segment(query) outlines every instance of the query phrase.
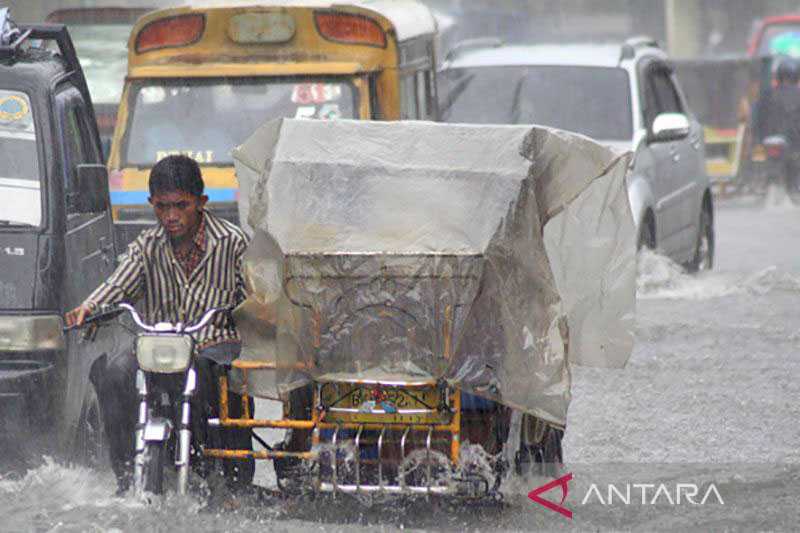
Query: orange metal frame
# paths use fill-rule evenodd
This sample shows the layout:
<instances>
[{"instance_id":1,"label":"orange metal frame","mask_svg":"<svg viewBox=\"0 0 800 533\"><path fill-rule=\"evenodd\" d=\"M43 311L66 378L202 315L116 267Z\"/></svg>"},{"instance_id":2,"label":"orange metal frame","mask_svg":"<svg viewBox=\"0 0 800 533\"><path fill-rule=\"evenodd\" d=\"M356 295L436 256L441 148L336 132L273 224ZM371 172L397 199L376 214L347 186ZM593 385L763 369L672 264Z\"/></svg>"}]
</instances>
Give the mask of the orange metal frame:
<instances>
[{"instance_id":1,"label":"orange metal frame","mask_svg":"<svg viewBox=\"0 0 800 533\"><path fill-rule=\"evenodd\" d=\"M461 412L461 393L459 388L452 394L453 404L453 415L449 424L372 423L344 422L324 422L324 412L320 413L316 408L318 401L318 392L315 387L311 420L282 419L278 420L252 418L249 408L249 397L247 393L247 371L274 368L274 364L249 361L234 361L233 366L241 370L244 378L242 400L243 418L229 418L228 380L226 376L221 376L219 382L219 425L224 428L312 429L312 451L319 445L319 429L362 429L367 430L396 429L400 430L405 429L451 433L450 456L453 465L458 463L460 452ZM296 452L261 450L257 451L247 450L205 449L204 456L227 459L237 459L251 457L258 459L270 459L292 457L307 460L315 460L318 456L316 451Z\"/></svg>"}]
</instances>

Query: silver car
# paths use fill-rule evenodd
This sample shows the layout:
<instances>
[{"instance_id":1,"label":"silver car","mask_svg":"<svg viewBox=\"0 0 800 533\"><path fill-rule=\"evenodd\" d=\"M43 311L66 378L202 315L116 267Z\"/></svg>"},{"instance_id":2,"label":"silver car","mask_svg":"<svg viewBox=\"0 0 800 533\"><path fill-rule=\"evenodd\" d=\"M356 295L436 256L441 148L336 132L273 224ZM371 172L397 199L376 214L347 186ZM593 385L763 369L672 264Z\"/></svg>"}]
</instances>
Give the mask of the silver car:
<instances>
[{"instance_id":1,"label":"silver car","mask_svg":"<svg viewBox=\"0 0 800 533\"><path fill-rule=\"evenodd\" d=\"M639 246L656 249L692 271L712 269L714 254L714 213L710 182L705 170L705 151L702 128L688 107L666 54L650 38L631 39L622 45L510 45L484 40L464 43L449 53L439 76L442 120L446 122L509 124L538 124L581 133L620 150L633 151L634 156L628 180L629 200L639 236Z\"/></svg>"}]
</instances>

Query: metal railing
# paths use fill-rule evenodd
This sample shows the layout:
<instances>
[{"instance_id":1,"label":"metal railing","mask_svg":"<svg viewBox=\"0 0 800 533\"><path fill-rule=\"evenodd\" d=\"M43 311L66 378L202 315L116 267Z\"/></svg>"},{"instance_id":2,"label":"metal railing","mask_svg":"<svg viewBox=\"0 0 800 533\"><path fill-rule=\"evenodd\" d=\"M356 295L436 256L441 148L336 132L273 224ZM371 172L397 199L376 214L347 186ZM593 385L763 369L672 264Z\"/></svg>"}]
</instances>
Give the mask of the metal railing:
<instances>
[{"instance_id":1,"label":"metal railing","mask_svg":"<svg viewBox=\"0 0 800 533\"><path fill-rule=\"evenodd\" d=\"M319 403L320 394L319 384L314 389L311 419L255 419L250 417L249 410L245 410L242 418L229 417L228 381L225 375L219 380L220 394L219 418L208 420L211 426L226 428L262 428L311 430L311 451L292 451L265 449L253 450L204 449L204 456L225 459L274 459L291 458L315 462L319 465L329 467L329 474L323 479L323 468L319 468L312 487L320 492L341 493L370 493L436 495L459 493L459 479L453 479L445 485L434 483L434 454L442 454L434 449L434 434L444 433L446 437L435 440L449 450L451 473L459 462L461 423L461 394L458 388L451 393L450 418L448 423L372 422L344 421L330 422L325 420L326 410ZM409 457L409 443L413 432L421 433L424 438L424 448L418 447L414 450L424 450L425 479L423 485L409 484L403 466ZM352 476L342 476L339 465L338 453L342 440L342 434L344 430L356 431L352 440L355 450ZM384 459L389 434L402 431L399 441L393 441L395 446L399 445L400 457L396 459ZM376 459L362 459L361 452L366 449L365 445L375 443ZM396 483L385 483L387 468L389 464L396 465ZM366 484L364 467L368 462L376 468L369 473L378 481ZM377 440L365 441L364 431L378 432ZM255 365L250 362L242 369L245 375L248 370L260 370L262 365ZM321 431L332 431L329 442L322 442ZM242 398L243 406L249 405L249 397L243 393Z\"/></svg>"}]
</instances>

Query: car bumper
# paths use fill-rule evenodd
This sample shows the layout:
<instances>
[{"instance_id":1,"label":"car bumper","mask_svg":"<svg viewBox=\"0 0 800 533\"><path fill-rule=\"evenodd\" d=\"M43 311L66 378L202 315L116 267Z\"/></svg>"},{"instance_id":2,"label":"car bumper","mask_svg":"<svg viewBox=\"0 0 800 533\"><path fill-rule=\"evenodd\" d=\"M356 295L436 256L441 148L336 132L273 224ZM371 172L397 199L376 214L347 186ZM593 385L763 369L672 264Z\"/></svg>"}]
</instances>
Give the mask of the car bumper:
<instances>
[{"instance_id":1,"label":"car bumper","mask_svg":"<svg viewBox=\"0 0 800 533\"><path fill-rule=\"evenodd\" d=\"M54 364L31 359L4 359L4 354L0 354L0 429L0 433L5 437L26 436L37 427L39 422L48 415L54 386L56 370Z\"/></svg>"}]
</instances>

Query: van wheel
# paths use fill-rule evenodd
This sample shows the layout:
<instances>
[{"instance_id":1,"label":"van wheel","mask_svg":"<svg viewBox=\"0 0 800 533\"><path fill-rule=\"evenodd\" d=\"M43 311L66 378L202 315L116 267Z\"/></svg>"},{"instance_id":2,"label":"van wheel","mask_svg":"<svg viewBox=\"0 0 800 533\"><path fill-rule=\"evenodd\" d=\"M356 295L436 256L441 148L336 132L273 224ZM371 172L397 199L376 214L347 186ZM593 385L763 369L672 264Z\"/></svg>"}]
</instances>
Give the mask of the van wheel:
<instances>
[{"instance_id":1,"label":"van wheel","mask_svg":"<svg viewBox=\"0 0 800 533\"><path fill-rule=\"evenodd\" d=\"M697 243L696 244L694 257L688 266L688 270L693 273L712 270L713 266L715 249L715 240L713 222L711 214L706 207L701 212Z\"/></svg>"},{"instance_id":2,"label":"van wheel","mask_svg":"<svg viewBox=\"0 0 800 533\"><path fill-rule=\"evenodd\" d=\"M74 454L76 461L80 464L97 469L107 466L109 462L109 447L104 424L102 409L94 384L89 382L85 393L76 437Z\"/></svg>"}]
</instances>

